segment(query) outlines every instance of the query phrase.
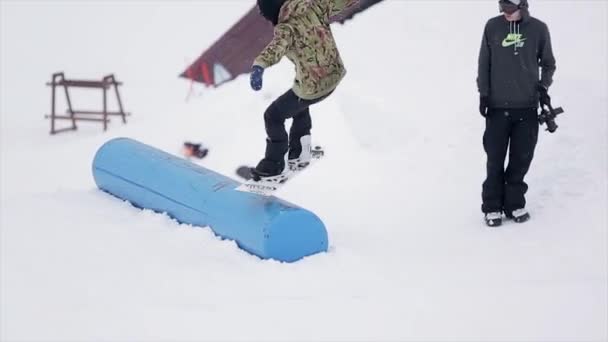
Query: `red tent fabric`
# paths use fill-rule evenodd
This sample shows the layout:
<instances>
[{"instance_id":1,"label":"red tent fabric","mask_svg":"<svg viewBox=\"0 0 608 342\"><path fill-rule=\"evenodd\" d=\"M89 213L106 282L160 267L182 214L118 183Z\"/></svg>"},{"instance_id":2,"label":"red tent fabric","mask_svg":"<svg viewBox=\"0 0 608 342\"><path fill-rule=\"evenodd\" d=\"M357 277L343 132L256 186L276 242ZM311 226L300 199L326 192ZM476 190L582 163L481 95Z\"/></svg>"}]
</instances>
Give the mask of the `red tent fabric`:
<instances>
[{"instance_id":1,"label":"red tent fabric","mask_svg":"<svg viewBox=\"0 0 608 342\"><path fill-rule=\"evenodd\" d=\"M272 25L263 18L258 12L257 6L254 6L233 26L184 71L179 76L210 86L218 86L233 79L241 74L249 73L253 61L258 54L272 39L273 31ZM360 0L359 4L351 7L332 19L333 22L344 22L350 19L356 14L383 0Z\"/></svg>"}]
</instances>

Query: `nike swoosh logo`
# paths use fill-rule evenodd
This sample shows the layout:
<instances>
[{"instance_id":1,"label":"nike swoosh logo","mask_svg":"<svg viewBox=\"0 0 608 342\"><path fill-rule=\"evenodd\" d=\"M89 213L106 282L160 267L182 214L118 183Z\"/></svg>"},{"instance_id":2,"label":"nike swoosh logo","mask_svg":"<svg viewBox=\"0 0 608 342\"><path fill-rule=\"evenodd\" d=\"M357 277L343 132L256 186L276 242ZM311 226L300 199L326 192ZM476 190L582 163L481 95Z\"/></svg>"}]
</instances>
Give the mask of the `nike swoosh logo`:
<instances>
[{"instance_id":1,"label":"nike swoosh logo","mask_svg":"<svg viewBox=\"0 0 608 342\"><path fill-rule=\"evenodd\" d=\"M510 40L504 39L502 42L502 46L504 47L508 47L513 45L517 43L525 41L527 39L523 38L525 39L514 40Z\"/></svg>"}]
</instances>

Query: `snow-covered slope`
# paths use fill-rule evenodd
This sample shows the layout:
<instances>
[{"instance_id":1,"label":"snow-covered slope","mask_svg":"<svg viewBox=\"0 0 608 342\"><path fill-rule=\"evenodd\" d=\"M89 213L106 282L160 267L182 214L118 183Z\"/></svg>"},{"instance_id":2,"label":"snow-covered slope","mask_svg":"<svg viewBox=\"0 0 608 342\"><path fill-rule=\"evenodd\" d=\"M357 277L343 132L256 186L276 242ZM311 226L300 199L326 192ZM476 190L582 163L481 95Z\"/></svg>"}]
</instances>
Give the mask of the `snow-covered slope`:
<instances>
[{"instance_id":1,"label":"snow-covered slope","mask_svg":"<svg viewBox=\"0 0 608 342\"><path fill-rule=\"evenodd\" d=\"M292 264L262 261L238 249L233 242L219 240L207 229L180 225L166 216L134 208L97 190L89 170L96 148L112 137L128 136L176 154L184 140L200 140L212 150L200 164L232 177L237 165L257 162L264 148L263 112L268 104L290 86L293 70L287 61L267 72L263 92L250 91L246 75L214 91L197 87L186 102L190 85L176 74L252 6L250 0L192 2L1 2L0 185L0 339L8 341L159 340L273 340L374 341L433 340L476 341L533 340L604 340L608 338L607 257L607 43L608 4L603 1L532 1L531 11L550 26L558 67L552 94L555 103L565 108L557 134L542 133L528 181L528 200L533 219L524 225L507 224L499 230L484 227L479 209L485 159L481 143L483 121L477 112L476 61L483 24L497 12L495 1L387 1L362 14L346 26L335 26L335 35L349 74L335 94L313 109L313 139L325 145L328 157L284 188L279 196L318 213L329 230L330 251ZM48 112L50 92L44 84L53 72L63 70L71 77L97 77L113 71L124 84L122 92L126 108L134 114L125 127L115 120L105 134L99 125L82 123L78 131L50 137L43 115ZM98 94L82 91L73 95L86 108L100 102Z\"/></svg>"}]
</instances>

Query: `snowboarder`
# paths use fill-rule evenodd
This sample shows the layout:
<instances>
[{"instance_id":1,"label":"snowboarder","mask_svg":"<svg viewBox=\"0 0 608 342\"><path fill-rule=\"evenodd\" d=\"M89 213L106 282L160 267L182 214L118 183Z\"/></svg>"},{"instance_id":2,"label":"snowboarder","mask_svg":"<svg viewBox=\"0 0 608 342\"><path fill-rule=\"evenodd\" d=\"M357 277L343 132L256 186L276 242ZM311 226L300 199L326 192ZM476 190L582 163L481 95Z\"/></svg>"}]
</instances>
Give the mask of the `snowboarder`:
<instances>
[{"instance_id":1,"label":"snowboarder","mask_svg":"<svg viewBox=\"0 0 608 342\"><path fill-rule=\"evenodd\" d=\"M532 161L539 131L538 117L538 104L545 106L551 102L547 91L552 82L556 64L552 51L550 35L546 24L529 15L528 0L500 0L499 4L502 14L489 20L485 27L479 57L477 84L480 95L479 111L486 121L483 144L487 157L487 176L482 187L482 211L489 226L498 226L502 224L502 214L518 223L527 221L531 216L525 208L526 202L524 196L528 188L524 178ZM507 151L509 149L509 162L505 171L504 164Z\"/></svg>"},{"instance_id":2,"label":"snowboarder","mask_svg":"<svg viewBox=\"0 0 608 342\"><path fill-rule=\"evenodd\" d=\"M273 102L264 113L265 128L267 136L265 156L251 172L258 177L271 177L281 174L285 167L285 155L288 154L288 163L293 164L306 163L310 158L310 141L311 119L309 110L310 106L323 100L333 92L344 76L346 72L330 28L330 18L359 0L257 0L258 7L262 16L274 25L274 38L254 61L250 77L251 87L257 91L261 89L264 70L280 61L284 55L296 66L296 75L293 87ZM289 118L293 119L289 135L285 129L285 121Z\"/></svg>"}]
</instances>

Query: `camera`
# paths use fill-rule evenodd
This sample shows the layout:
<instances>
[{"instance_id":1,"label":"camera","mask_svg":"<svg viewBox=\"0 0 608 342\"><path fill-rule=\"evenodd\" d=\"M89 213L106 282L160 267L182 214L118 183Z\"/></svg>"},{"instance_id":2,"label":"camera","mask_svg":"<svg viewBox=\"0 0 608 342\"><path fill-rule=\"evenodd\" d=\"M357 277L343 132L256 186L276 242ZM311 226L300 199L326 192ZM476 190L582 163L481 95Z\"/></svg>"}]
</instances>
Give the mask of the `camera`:
<instances>
[{"instance_id":1,"label":"camera","mask_svg":"<svg viewBox=\"0 0 608 342\"><path fill-rule=\"evenodd\" d=\"M556 115L564 113L563 107L554 108L550 105L547 105L547 109L543 106L541 109L541 112L538 117L539 124L541 125L546 124L547 128L546 130L553 134L557 130L558 126L555 121Z\"/></svg>"}]
</instances>

